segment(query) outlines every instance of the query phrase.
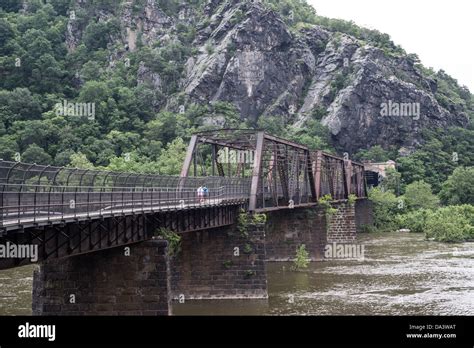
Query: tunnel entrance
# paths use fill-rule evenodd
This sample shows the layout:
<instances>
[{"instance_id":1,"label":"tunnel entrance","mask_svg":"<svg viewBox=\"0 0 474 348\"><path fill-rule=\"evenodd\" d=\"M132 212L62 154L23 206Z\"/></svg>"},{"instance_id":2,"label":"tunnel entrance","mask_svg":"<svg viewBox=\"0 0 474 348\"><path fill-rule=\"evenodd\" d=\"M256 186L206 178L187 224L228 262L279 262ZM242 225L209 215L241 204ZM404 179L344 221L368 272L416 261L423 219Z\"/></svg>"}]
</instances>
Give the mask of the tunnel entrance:
<instances>
[{"instance_id":1,"label":"tunnel entrance","mask_svg":"<svg viewBox=\"0 0 474 348\"><path fill-rule=\"evenodd\" d=\"M372 171L365 171L365 175L368 188L372 188L380 186L379 173Z\"/></svg>"}]
</instances>

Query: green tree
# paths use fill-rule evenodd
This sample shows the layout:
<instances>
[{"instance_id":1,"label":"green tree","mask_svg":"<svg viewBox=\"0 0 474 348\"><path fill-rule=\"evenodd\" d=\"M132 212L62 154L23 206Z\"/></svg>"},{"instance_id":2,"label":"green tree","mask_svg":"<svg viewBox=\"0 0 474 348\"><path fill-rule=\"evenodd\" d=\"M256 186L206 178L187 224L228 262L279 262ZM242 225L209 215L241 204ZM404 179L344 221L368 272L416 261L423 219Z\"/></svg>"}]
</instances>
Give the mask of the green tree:
<instances>
[{"instance_id":1,"label":"green tree","mask_svg":"<svg viewBox=\"0 0 474 348\"><path fill-rule=\"evenodd\" d=\"M43 149L37 145L35 144L31 144L25 151L22 156L22 162L29 163L33 163L45 165L49 165L52 163L52 159L50 155Z\"/></svg>"},{"instance_id":2,"label":"green tree","mask_svg":"<svg viewBox=\"0 0 474 348\"><path fill-rule=\"evenodd\" d=\"M160 112L155 119L151 121L146 125L144 133L145 138L151 141L159 141L166 145L171 142L177 137L181 137L185 136L186 129L190 127L188 119L182 114L177 114L169 112Z\"/></svg>"},{"instance_id":3,"label":"green tree","mask_svg":"<svg viewBox=\"0 0 474 348\"><path fill-rule=\"evenodd\" d=\"M20 10L22 5L22 4L20 1L16 0L2 0L2 1L0 4L0 9L1 9L7 12L16 12Z\"/></svg>"},{"instance_id":4,"label":"green tree","mask_svg":"<svg viewBox=\"0 0 474 348\"><path fill-rule=\"evenodd\" d=\"M409 210L428 209L436 209L439 205L439 200L437 196L432 193L431 185L423 181L418 181L407 185L404 196L404 200Z\"/></svg>"},{"instance_id":5,"label":"green tree","mask_svg":"<svg viewBox=\"0 0 474 348\"><path fill-rule=\"evenodd\" d=\"M62 16L66 16L70 8L71 2L71 0L49 0L52 5L57 13Z\"/></svg>"},{"instance_id":6,"label":"green tree","mask_svg":"<svg viewBox=\"0 0 474 348\"><path fill-rule=\"evenodd\" d=\"M84 32L84 42L87 48L91 50L103 49L107 48L107 44L111 38L115 35L119 33L119 23L115 20L110 20L106 22L91 22L86 28Z\"/></svg>"},{"instance_id":7,"label":"green tree","mask_svg":"<svg viewBox=\"0 0 474 348\"><path fill-rule=\"evenodd\" d=\"M122 172L138 173L142 173L159 174L159 168L158 164L147 159L139 156L136 152L131 152L119 157L111 157L109 165L105 169L113 171Z\"/></svg>"},{"instance_id":8,"label":"green tree","mask_svg":"<svg viewBox=\"0 0 474 348\"><path fill-rule=\"evenodd\" d=\"M74 151L70 149L59 152L55 157L54 160L54 164L58 166L68 166L71 162L71 156L74 155Z\"/></svg>"},{"instance_id":9,"label":"green tree","mask_svg":"<svg viewBox=\"0 0 474 348\"><path fill-rule=\"evenodd\" d=\"M397 216L397 224L400 229L408 229L414 233L421 233L425 232L426 228L426 224L428 217L432 215L432 211L430 210L421 209L419 210L411 211L401 214Z\"/></svg>"},{"instance_id":10,"label":"green tree","mask_svg":"<svg viewBox=\"0 0 474 348\"><path fill-rule=\"evenodd\" d=\"M401 157L396 160L398 170L401 174L401 181L403 185L409 184L413 182L423 180L426 176L424 163L419 159L412 157Z\"/></svg>"},{"instance_id":11,"label":"green tree","mask_svg":"<svg viewBox=\"0 0 474 348\"><path fill-rule=\"evenodd\" d=\"M379 188L375 188L369 191L369 199L373 202L374 216L374 224L377 229L381 231L392 231L397 228L397 215L400 211L400 201L395 195L392 191L383 191Z\"/></svg>"},{"instance_id":12,"label":"green tree","mask_svg":"<svg viewBox=\"0 0 474 348\"><path fill-rule=\"evenodd\" d=\"M0 52L2 52L8 41L14 37L14 32L11 25L6 19L2 18L0 18Z\"/></svg>"},{"instance_id":13,"label":"green tree","mask_svg":"<svg viewBox=\"0 0 474 348\"><path fill-rule=\"evenodd\" d=\"M299 129L290 126L288 134L285 135L292 140L307 146L311 149L316 150L324 150L328 152L334 152L334 149L331 143L330 136L330 130L319 121L314 119L310 119L306 121L305 126Z\"/></svg>"},{"instance_id":14,"label":"green tree","mask_svg":"<svg viewBox=\"0 0 474 348\"><path fill-rule=\"evenodd\" d=\"M75 153L70 156L70 167L82 169L94 169L94 165L87 159L86 155L85 155L81 153Z\"/></svg>"},{"instance_id":15,"label":"green tree","mask_svg":"<svg viewBox=\"0 0 474 348\"><path fill-rule=\"evenodd\" d=\"M443 203L448 205L452 205L469 204L474 205L474 167L460 167L455 169L452 175L443 183L442 188L439 195Z\"/></svg>"},{"instance_id":16,"label":"green tree","mask_svg":"<svg viewBox=\"0 0 474 348\"><path fill-rule=\"evenodd\" d=\"M401 175L397 170L392 168L388 168L386 171L386 177L383 179L382 186L385 190L390 190L398 195L400 194L400 189Z\"/></svg>"},{"instance_id":17,"label":"green tree","mask_svg":"<svg viewBox=\"0 0 474 348\"><path fill-rule=\"evenodd\" d=\"M80 75L86 81L97 80L99 79L102 72L101 66L99 62L95 61L89 61L83 65Z\"/></svg>"},{"instance_id":18,"label":"green tree","mask_svg":"<svg viewBox=\"0 0 474 348\"><path fill-rule=\"evenodd\" d=\"M285 122L284 121L283 117L279 116L263 116L258 119L257 124L257 128L266 130L268 132L273 135L283 137L285 136L287 131Z\"/></svg>"},{"instance_id":19,"label":"green tree","mask_svg":"<svg viewBox=\"0 0 474 348\"><path fill-rule=\"evenodd\" d=\"M9 160L14 160L14 157L16 153L18 153L19 149L18 145L12 135L5 135L0 137L0 159Z\"/></svg>"},{"instance_id":20,"label":"green tree","mask_svg":"<svg viewBox=\"0 0 474 348\"><path fill-rule=\"evenodd\" d=\"M366 150L360 150L354 157L359 160L377 162L385 162L391 159L388 151L384 150L380 145L376 145Z\"/></svg>"},{"instance_id":21,"label":"green tree","mask_svg":"<svg viewBox=\"0 0 474 348\"><path fill-rule=\"evenodd\" d=\"M29 89L25 88L17 88L12 91L0 91L0 116L6 127L9 128L14 121L24 120L41 119L41 105L38 96L31 93Z\"/></svg>"},{"instance_id":22,"label":"green tree","mask_svg":"<svg viewBox=\"0 0 474 348\"><path fill-rule=\"evenodd\" d=\"M160 174L171 175L177 175L181 172L182 166L184 162L187 146L181 138L177 138L167 146L165 150L162 153L158 161L159 165Z\"/></svg>"},{"instance_id":23,"label":"green tree","mask_svg":"<svg viewBox=\"0 0 474 348\"><path fill-rule=\"evenodd\" d=\"M116 154L120 154L129 153L135 151L139 145L141 140L139 134L132 132L122 132L117 130L113 130L107 135L107 139L114 147Z\"/></svg>"},{"instance_id":24,"label":"green tree","mask_svg":"<svg viewBox=\"0 0 474 348\"><path fill-rule=\"evenodd\" d=\"M34 120L30 121L16 121L11 128L12 133L15 134L17 142L22 150L34 143L47 151L52 149L57 143L59 139L60 130L50 122L38 120Z\"/></svg>"}]
</instances>

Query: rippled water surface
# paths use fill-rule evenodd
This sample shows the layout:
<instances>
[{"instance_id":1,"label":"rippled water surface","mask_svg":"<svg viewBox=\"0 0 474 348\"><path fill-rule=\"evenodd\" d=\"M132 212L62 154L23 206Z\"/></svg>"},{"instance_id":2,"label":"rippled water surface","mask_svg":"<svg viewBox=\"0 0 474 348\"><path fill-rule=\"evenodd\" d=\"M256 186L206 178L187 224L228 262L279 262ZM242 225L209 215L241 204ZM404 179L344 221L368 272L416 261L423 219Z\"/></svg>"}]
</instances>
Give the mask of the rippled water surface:
<instances>
[{"instance_id":1,"label":"rippled water surface","mask_svg":"<svg viewBox=\"0 0 474 348\"><path fill-rule=\"evenodd\" d=\"M173 304L173 310L175 315L216 314L256 315L260 314L273 315L474 315L474 243L446 244L424 241L422 235L391 233L360 235L358 243L365 245L365 259L357 261L330 261L311 263L308 269L302 272L290 271L291 263L268 263L268 274L269 299L261 301L248 300L232 301L188 301L184 304ZM32 266L0 272L0 314L31 314L31 300Z\"/></svg>"}]
</instances>

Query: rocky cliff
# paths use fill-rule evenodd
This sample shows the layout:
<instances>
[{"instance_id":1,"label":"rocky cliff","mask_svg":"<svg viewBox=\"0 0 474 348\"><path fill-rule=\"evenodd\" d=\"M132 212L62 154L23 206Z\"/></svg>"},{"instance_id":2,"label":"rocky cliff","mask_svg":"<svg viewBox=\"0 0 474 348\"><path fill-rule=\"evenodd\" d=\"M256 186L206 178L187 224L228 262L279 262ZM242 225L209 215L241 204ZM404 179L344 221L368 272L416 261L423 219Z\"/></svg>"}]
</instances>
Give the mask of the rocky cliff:
<instances>
[{"instance_id":1,"label":"rocky cliff","mask_svg":"<svg viewBox=\"0 0 474 348\"><path fill-rule=\"evenodd\" d=\"M393 54L357 37L309 23L290 26L282 15L271 10L264 1L211 0L200 6L200 0L163 9L162 1L147 0L135 2L124 2L114 7L90 14L90 20L105 22L118 19L120 30L109 38L110 68L114 67L116 61L125 59L129 53L148 46L153 51L182 39L182 28L192 28L193 35L187 44L192 48L190 56L177 58L179 75L175 76L177 87L173 90L163 90L166 78L149 62L140 62L136 82L151 84L164 95L165 100L157 104L158 108L178 111L180 106L195 103L205 104L220 101L230 102L236 106L242 118L255 123L261 118L279 115L288 126L304 127L308 119L316 119L328 127L337 149L351 153L375 145L411 149L423 142L421 130L438 127L466 126L472 109L470 96L462 103L446 98L440 98L436 76L431 78L416 60L405 54ZM69 19L66 38L68 50L73 51L81 41L88 22ZM84 1L76 1L76 11L88 11Z\"/></svg>"}]
</instances>

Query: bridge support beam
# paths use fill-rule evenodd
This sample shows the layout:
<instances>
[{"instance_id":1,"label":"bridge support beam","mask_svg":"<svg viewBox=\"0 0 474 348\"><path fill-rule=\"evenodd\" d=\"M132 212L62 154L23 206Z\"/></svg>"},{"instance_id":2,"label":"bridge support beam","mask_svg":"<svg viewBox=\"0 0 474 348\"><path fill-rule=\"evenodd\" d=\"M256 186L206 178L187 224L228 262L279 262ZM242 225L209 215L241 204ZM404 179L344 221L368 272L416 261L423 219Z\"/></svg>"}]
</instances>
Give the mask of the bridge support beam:
<instances>
[{"instance_id":1,"label":"bridge support beam","mask_svg":"<svg viewBox=\"0 0 474 348\"><path fill-rule=\"evenodd\" d=\"M160 240L152 240L124 247L120 247L83 255L77 256L62 260L51 260L41 264L39 270L35 272L33 283L33 315L166 315L171 314L170 297L169 263L167 253L167 242Z\"/></svg>"},{"instance_id":2,"label":"bridge support beam","mask_svg":"<svg viewBox=\"0 0 474 348\"><path fill-rule=\"evenodd\" d=\"M265 260L265 224L247 224L244 229L239 230L236 225L183 234L181 236L181 251L171 260L172 278L172 292L177 306L184 301L202 299L268 299L267 282L267 276Z\"/></svg>"}]
</instances>

